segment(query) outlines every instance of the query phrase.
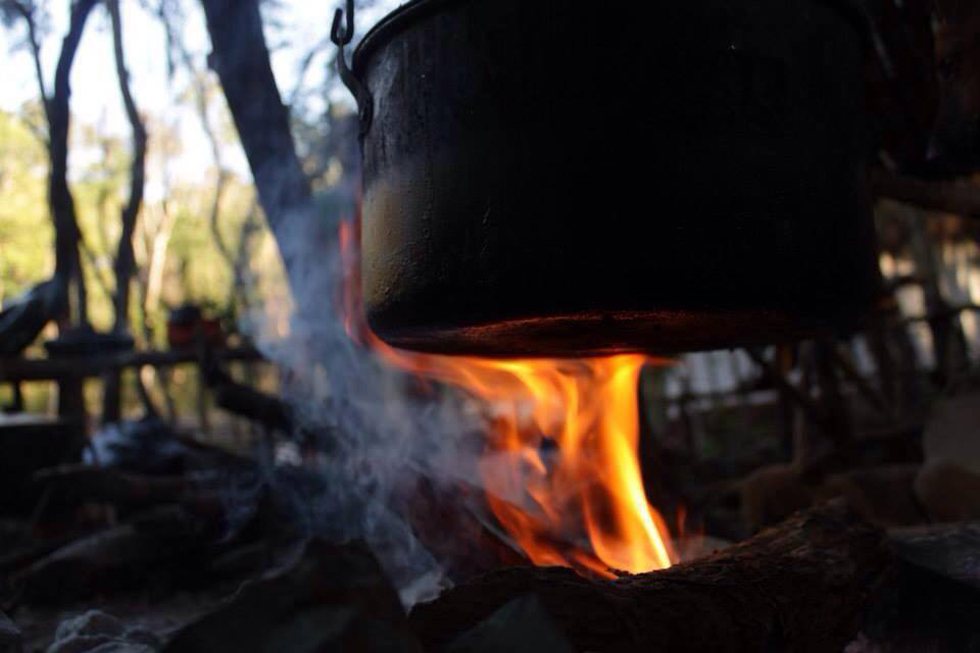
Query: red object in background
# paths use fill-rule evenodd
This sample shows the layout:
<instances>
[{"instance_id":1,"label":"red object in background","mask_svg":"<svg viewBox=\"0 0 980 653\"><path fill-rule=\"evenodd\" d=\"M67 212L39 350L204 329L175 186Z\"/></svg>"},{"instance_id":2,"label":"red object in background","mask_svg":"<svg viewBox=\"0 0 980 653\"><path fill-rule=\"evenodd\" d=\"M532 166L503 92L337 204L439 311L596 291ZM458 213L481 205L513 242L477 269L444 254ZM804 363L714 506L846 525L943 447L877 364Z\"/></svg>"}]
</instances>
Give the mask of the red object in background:
<instances>
[{"instance_id":1,"label":"red object in background","mask_svg":"<svg viewBox=\"0 0 980 653\"><path fill-rule=\"evenodd\" d=\"M199 339L209 345L220 345L225 343L225 334L218 319L204 316L199 307L192 305L186 305L171 311L167 322L167 334L169 346L175 349L185 348L197 344Z\"/></svg>"}]
</instances>

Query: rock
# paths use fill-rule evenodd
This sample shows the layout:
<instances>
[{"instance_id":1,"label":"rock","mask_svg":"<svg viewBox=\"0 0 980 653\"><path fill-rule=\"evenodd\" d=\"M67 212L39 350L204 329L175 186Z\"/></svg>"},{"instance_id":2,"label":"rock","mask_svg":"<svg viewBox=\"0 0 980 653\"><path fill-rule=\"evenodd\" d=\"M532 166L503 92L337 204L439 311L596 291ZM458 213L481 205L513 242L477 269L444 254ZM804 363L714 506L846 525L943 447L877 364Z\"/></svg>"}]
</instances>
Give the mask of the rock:
<instances>
[{"instance_id":1,"label":"rock","mask_svg":"<svg viewBox=\"0 0 980 653\"><path fill-rule=\"evenodd\" d=\"M0 653L21 653L23 649L23 638L22 634L15 624L2 612L0 612Z\"/></svg>"},{"instance_id":2,"label":"rock","mask_svg":"<svg viewBox=\"0 0 980 653\"><path fill-rule=\"evenodd\" d=\"M54 643L48 648L47 653L155 653L161 645L160 640L152 633L140 627L130 627L115 617L99 610L92 610L64 621L58 626Z\"/></svg>"},{"instance_id":3,"label":"rock","mask_svg":"<svg viewBox=\"0 0 980 653\"><path fill-rule=\"evenodd\" d=\"M980 592L980 559L977 554L980 549L980 522L958 524L943 524L893 530L889 532L889 544L898 557L905 561L944 577L972 587Z\"/></svg>"}]
</instances>

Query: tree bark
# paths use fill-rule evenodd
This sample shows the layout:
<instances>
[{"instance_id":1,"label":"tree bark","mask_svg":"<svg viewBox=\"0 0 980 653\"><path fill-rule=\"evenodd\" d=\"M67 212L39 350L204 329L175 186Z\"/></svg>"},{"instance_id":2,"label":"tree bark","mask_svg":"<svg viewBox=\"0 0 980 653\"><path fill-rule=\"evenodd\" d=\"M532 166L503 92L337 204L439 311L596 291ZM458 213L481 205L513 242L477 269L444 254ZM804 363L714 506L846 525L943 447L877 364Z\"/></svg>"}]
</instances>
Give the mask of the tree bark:
<instances>
[{"instance_id":1,"label":"tree bark","mask_svg":"<svg viewBox=\"0 0 980 653\"><path fill-rule=\"evenodd\" d=\"M24 18L28 32L28 42L31 52L35 75L46 120L51 123L49 99L42 69L40 44L38 38L33 5L29 5L22 2L13 2L12 7Z\"/></svg>"},{"instance_id":2,"label":"tree bark","mask_svg":"<svg viewBox=\"0 0 980 653\"><path fill-rule=\"evenodd\" d=\"M60 326L64 327L72 323L81 324L87 323L87 298L79 251L80 236L73 199L67 180L67 163L70 117L70 74L88 17L99 0L78 0L72 5L69 30L64 39L56 70L53 92L48 106L50 163L48 197L55 230L55 252L56 256L55 277L58 291L56 315ZM68 378L59 383L58 405L59 415L66 416L84 415L83 387L79 380ZM75 290L73 312L71 297L71 287Z\"/></svg>"},{"instance_id":3,"label":"tree bark","mask_svg":"<svg viewBox=\"0 0 980 653\"><path fill-rule=\"evenodd\" d=\"M116 290L113 298L114 310L114 332L125 335L129 330L130 289L136 266L133 239L144 193L147 134L131 92L128 72L125 62L119 0L106 0L106 6L110 16L113 39L115 67L122 99L133 136L133 158L131 166L129 198L121 213L122 228L114 264ZM102 420L107 424L121 419L121 375L116 372L106 376L104 383Z\"/></svg>"},{"instance_id":4,"label":"tree bark","mask_svg":"<svg viewBox=\"0 0 980 653\"><path fill-rule=\"evenodd\" d=\"M80 239L73 198L67 182L67 163L70 114L70 74L87 19L98 0L77 0L72 7L69 30L64 39L56 70L53 92L48 108L49 124L49 151L51 162L48 193L50 207L55 228L56 274L60 287L66 290L73 279L76 285L78 321L85 321L84 283L79 262L78 244ZM68 305L67 291L63 297L61 315L66 316Z\"/></svg>"},{"instance_id":5,"label":"tree bark","mask_svg":"<svg viewBox=\"0 0 980 653\"><path fill-rule=\"evenodd\" d=\"M55 290L53 314L61 326L71 322L72 317L79 323L87 322L87 296L79 254L80 234L75 216L73 200L67 184L67 144L70 114L69 104L70 94L69 76L88 15L98 0L84 0L72 7L69 31L64 40L57 67L53 97L49 95L43 73L33 5L14 1L11 6L26 22L35 75L48 129L45 143L49 156L49 206L56 233L55 251L56 255ZM70 285L74 279L76 315L71 316Z\"/></svg>"},{"instance_id":6,"label":"tree bark","mask_svg":"<svg viewBox=\"0 0 980 653\"><path fill-rule=\"evenodd\" d=\"M201 0L212 44L210 64L218 75L253 175L259 198L272 232L276 238L294 293L300 273L302 247L316 247L316 243L310 244L306 234L314 222L310 184L297 155L291 133L288 110L283 103L271 69L269 53L262 29L262 21L257 0Z\"/></svg>"},{"instance_id":7,"label":"tree bark","mask_svg":"<svg viewBox=\"0 0 980 653\"><path fill-rule=\"evenodd\" d=\"M132 129L134 150L130 176L130 192L128 201L121 214L122 229L115 262L116 290L114 301L115 314L114 331L121 332L128 330L128 313L131 281L135 272L135 258L132 241L144 194L147 134L131 92L128 72L125 62L119 0L105 0L111 19L116 73L127 117Z\"/></svg>"},{"instance_id":8,"label":"tree bark","mask_svg":"<svg viewBox=\"0 0 980 653\"><path fill-rule=\"evenodd\" d=\"M892 562L881 531L861 522L840 504L830 504L795 516L779 526L712 556L657 572L625 577L612 582L587 580L564 568L512 568L495 571L449 590L433 602L416 606L410 622L428 650L437 650L511 600L533 592L576 651L670 651L674 653L720 651L840 651L856 635L873 590Z\"/></svg>"}]
</instances>

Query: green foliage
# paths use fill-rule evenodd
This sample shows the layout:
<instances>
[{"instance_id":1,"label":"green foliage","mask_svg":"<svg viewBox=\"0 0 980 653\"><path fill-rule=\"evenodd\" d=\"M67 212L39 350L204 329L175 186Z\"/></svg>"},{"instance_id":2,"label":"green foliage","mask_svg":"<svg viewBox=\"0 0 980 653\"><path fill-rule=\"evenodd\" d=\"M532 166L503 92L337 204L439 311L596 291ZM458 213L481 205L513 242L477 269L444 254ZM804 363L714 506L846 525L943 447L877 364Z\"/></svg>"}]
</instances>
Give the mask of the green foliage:
<instances>
[{"instance_id":1,"label":"green foliage","mask_svg":"<svg viewBox=\"0 0 980 653\"><path fill-rule=\"evenodd\" d=\"M226 182L219 211L218 230L231 261L224 255L215 240L211 222L217 176L213 169L199 180L174 182L162 192L151 188L147 194L134 239L140 280L134 285L131 320L134 333L143 344L164 345L163 330L168 309L191 301L211 308L212 312L228 315L239 313L247 288L236 287L233 265L243 266L238 275L241 282L254 277L249 268L268 270L279 265L272 239L259 215L257 219L253 185L232 175ZM21 116L0 113L0 300L12 297L51 275L54 269L53 232L46 201L47 154L44 145L30 132ZM70 179L84 244L82 258L89 294L89 317L96 329L108 330L113 322L112 294L116 292L113 268L121 230L120 211L127 198L131 149L125 138L109 135L99 126L75 125L71 144L73 160L77 162ZM158 301L151 301L146 318L152 329L143 330L143 311L152 256L163 254ZM150 166L164 164L175 154L167 145L165 133L152 143Z\"/></svg>"},{"instance_id":2,"label":"green foliage","mask_svg":"<svg viewBox=\"0 0 980 653\"><path fill-rule=\"evenodd\" d=\"M18 117L0 111L0 302L23 291L52 274L54 267L53 232L46 201L47 154L44 146L32 134Z\"/></svg>"}]
</instances>

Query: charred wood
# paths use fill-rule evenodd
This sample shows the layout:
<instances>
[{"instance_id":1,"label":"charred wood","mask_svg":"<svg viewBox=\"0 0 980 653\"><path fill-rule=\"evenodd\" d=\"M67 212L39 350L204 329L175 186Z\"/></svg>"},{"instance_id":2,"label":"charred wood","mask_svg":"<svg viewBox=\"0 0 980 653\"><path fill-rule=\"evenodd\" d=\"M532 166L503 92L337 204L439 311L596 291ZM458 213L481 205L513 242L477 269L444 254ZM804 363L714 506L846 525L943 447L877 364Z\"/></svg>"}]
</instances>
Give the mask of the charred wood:
<instances>
[{"instance_id":1,"label":"charred wood","mask_svg":"<svg viewBox=\"0 0 980 653\"><path fill-rule=\"evenodd\" d=\"M166 506L155 510L130 523L111 528L75 541L36 561L27 568L13 576L13 585L23 599L34 604L58 604L109 592L143 587L150 578L169 584L181 581L192 582L204 565L202 553L217 534L215 524L195 517L178 506Z\"/></svg>"},{"instance_id":2,"label":"charred wood","mask_svg":"<svg viewBox=\"0 0 980 653\"><path fill-rule=\"evenodd\" d=\"M743 543L706 558L658 572L626 577L611 582L587 580L564 568L510 568L491 573L448 591L435 601L415 607L410 621L426 646L438 649L509 601L533 592L577 651L748 651L771 650L815 651L841 650L859 630L861 616L873 589L891 562L882 532L864 523L839 504L830 504L797 516Z\"/></svg>"},{"instance_id":3,"label":"charred wood","mask_svg":"<svg viewBox=\"0 0 980 653\"><path fill-rule=\"evenodd\" d=\"M398 597L387 581L381 567L363 544L355 543L339 546L313 541L305 546L293 563L266 578L245 585L224 605L181 630L165 647L164 652L187 653L226 651L314 651L341 650L415 653L421 650L408 628Z\"/></svg>"},{"instance_id":4,"label":"charred wood","mask_svg":"<svg viewBox=\"0 0 980 653\"><path fill-rule=\"evenodd\" d=\"M111 469L77 465L44 470L35 475L35 482L42 494L47 494L52 509L78 506L87 502L107 503L120 508L137 509L162 504L186 503L193 511L208 514L221 514L221 502L185 477L150 477L125 473Z\"/></svg>"}]
</instances>

